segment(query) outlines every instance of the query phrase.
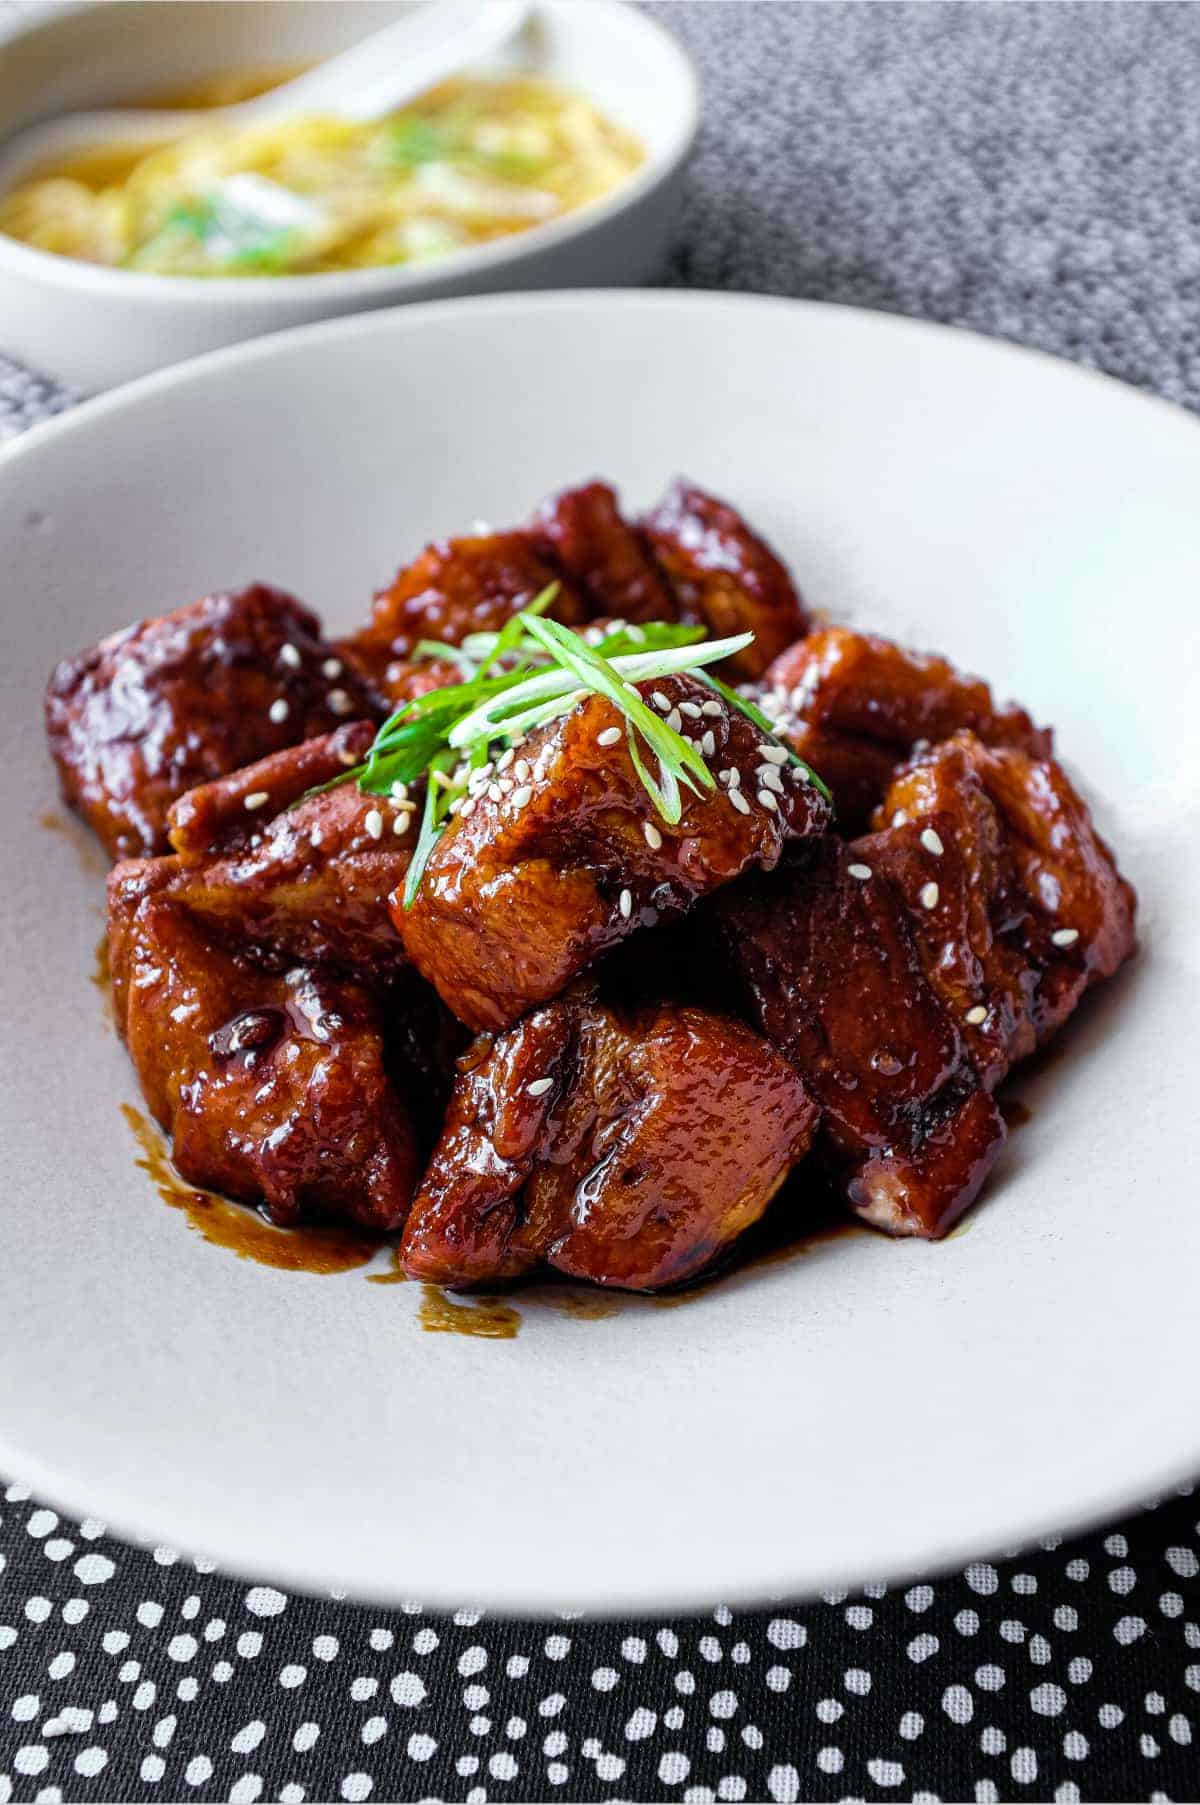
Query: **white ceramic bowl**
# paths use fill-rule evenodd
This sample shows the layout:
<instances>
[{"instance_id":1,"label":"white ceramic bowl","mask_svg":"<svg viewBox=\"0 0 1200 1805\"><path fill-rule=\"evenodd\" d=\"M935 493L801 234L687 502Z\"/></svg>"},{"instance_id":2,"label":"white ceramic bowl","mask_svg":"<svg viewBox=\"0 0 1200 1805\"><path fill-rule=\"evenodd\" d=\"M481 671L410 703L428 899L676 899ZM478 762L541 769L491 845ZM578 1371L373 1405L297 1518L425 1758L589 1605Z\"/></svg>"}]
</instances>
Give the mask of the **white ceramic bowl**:
<instances>
[{"instance_id":1,"label":"white ceramic bowl","mask_svg":"<svg viewBox=\"0 0 1200 1805\"><path fill-rule=\"evenodd\" d=\"M1125 1510L1200 1470L1199 1217L1193 1190L1200 971L1200 634L1200 422L1100 376L958 331L836 307L725 294L490 296L320 324L166 371L33 430L0 454L5 640L0 666L0 1072L4 1193L0 1296L0 1472L27 1480L45 1501L261 1577L397 1603L633 1612L783 1598L950 1565ZM1012 1139L965 1227L938 1245L860 1233L817 1240L797 1259L744 1269L674 1309L629 1296L598 1321L523 1302L516 1340L424 1333L418 1287L269 1269L210 1245L158 1197L117 1109L137 1085L91 985L104 864L78 824L38 825L55 792L38 716L51 662L134 618L257 576L295 590L345 633L397 562L475 518L519 522L551 489L603 472L637 511L679 470L732 500L778 546L814 607L976 669L1052 723L1140 897L1140 956L1081 1010L1056 1060L1019 1080L1032 1119Z\"/></svg>"},{"instance_id":2,"label":"white ceramic bowl","mask_svg":"<svg viewBox=\"0 0 1200 1805\"><path fill-rule=\"evenodd\" d=\"M676 218L684 169L698 122L698 87L690 61L674 39L624 0L539 0L526 35L531 67L577 87L642 141L648 154L640 171L612 195L560 220L426 266L283 278L194 279L116 271L39 251L0 235L0 348L86 390L98 390L204 351L312 320L414 300L499 290L640 283L656 274ZM330 55L410 9L413 0L182 0L168 6L148 0L109 0L104 4L72 4L0 32L0 140L57 113L116 103L132 95L234 68L288 64Z\"/></svg>"}]
</instances>

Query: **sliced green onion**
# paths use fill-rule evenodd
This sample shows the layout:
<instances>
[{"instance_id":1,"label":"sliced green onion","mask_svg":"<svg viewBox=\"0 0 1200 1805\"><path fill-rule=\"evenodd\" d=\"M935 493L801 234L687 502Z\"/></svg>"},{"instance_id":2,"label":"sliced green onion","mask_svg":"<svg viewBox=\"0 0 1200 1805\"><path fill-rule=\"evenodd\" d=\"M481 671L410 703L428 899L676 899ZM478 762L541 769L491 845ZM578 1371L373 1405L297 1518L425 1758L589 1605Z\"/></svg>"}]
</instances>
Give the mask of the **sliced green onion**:
<instances>
[{"instance_id":1,"label":"sliced green onion","mask_svg":"<svg viewBox=\"0 0 1200 1805\"><path fill-rule=\"evenodd\" d=\"M441 834L446 812L453 797L443 786L433 781L434 772L448 773L459 761L448 749L432 757L429 766L429 780L426 788L421 826L411 862L406 873L402 905L407 911L413 905L430 856Z\"/></svg>"}]
</instances>

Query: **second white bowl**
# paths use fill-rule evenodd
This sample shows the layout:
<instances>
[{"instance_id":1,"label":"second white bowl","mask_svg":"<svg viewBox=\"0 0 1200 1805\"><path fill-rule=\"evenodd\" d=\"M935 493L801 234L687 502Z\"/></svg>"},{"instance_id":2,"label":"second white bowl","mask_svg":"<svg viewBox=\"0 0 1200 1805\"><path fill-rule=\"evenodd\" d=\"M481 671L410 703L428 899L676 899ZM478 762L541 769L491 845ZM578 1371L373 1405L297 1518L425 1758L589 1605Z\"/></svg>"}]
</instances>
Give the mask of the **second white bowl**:
<instances>
[{"instance_id":1,"label":"second white bowl","mask_svg":"<svg viewBox=\"0 0 1200 1805\"><path fill-rule=\"evenodd\" d=\"M690 61L672 37L623 0L539 0L528 34L531 64L540 72L578 88L643 142L647 155L641 169L612 195L558 221L449 257L443 263L283 278L196 279L119 271L40 251L0 235L0 347L85 390L100 389L201 352L315 319L415 300L502 290L636 284L655 275L677 217L683 173L698 123L698 88ZM0 138L57 113L114 103L138 93L233 68L300 62L332 54L410 9L412 0L339 0L339 4L310 4L303 0L180 0L168 7L141 0L70 6L8 32L0 56Z\"/></svg>"}]
</instances>

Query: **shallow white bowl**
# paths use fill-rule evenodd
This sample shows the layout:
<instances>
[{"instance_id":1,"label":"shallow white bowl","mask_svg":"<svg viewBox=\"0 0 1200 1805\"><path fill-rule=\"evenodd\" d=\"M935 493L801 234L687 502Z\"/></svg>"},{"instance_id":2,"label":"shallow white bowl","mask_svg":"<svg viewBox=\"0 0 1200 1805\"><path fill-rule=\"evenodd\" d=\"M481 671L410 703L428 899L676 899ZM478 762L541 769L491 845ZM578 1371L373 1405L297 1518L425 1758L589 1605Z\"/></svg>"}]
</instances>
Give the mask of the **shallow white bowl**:
<instances>
[{"instance_id":1,"label":"shallow white bowl","mask_svg":"<svg viewBox=\"0 0 1200 1805\"><path fill-rule=\"evenodd\" d=\"M698 89L691 62L673 38L624 0L538 0L525 40L530 67L577 87L640 139L648 152L643 167L612 195L562 219L430 265L284 278L195 279L116 271L36 250L0 234L0 347L89 392L206 351L308 321L408 301L495 291L639 283L657 274L678 212L684 170L698 123ZM105 4L71 5L0 34L0 142L29 125L63 112L111 104L140 93L233 68L278 65L325 57L411 9L412 0L214 0L114 0Z\"/></svg>"},{"instance_id":2,"label":"shallow white bowl","mask_svg":"<svg viewBox=\"0 0 1200 1805\"><path fill-rule=\"evenodd\" d=\"M8 612L0 671L0 810L7 829L0 932L0 1137L4 1166L0 1315L0 1472L29 1479L48 1500L260 1574L392 1600L612 1610L765 1598L940 1566L1118 1511L1200 1468L1196 1310L1200 1225L1193 1184L1200 964L1199 425L1187 415L1088 372L959 332L837 308L743 297L605 294L474 299L330 323L214 355L88 404L0 453L0 531ZM423 1333L417 1287L269 1270L204 1243L141 1173L117 1102L137 1097L132 1071L88 981L101 924L102 876L88 835L38 826L56 791L39 720L48 666L130 619L257 576L295 588L341 632L364 617L371 589L428 539L482 518L519 522L549 490L602 471L641 509L679 469L732 499L780 547L813 605L979 669L1051 723L1141 896L1141 954L1082 1010L1054 1064L1021 1081L1034 1118L1013 1137L965 1227L938 1246L858 1232L733 1276L677 1309L629 1298L608 1320L582 1321L529 1306L515 1341Z\"/></svg>"}]
</instances>

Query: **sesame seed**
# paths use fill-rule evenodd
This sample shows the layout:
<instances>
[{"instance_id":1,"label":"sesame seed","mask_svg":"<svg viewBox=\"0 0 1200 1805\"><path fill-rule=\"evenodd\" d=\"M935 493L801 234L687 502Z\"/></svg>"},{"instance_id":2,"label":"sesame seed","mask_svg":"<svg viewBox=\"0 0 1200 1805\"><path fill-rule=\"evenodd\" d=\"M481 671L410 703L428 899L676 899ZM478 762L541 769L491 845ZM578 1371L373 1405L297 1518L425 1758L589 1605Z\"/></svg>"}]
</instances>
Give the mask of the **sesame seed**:
<instances>
[{"instance_id":1,"label":"sesame seed","mask_svg":"<svg viewBox=\"0 0 1200 1805\"><path fill-rule=\"evenodd\" d=\"M532 1097L539 1097L551 1089L553 1081L549 1076L532 1081L527 1087L527 1094Z\"/></svg>"},{"instance_id":2,"label":"sesame seed","mask_svg":"<svg viewBox=\"0 0 1200 1805\"><path fill-rule=\"evenodd\" d=\"M906 824L908 820L907 812L899 810L893 814L891 822L892 828L900 827Z\"/></svg>"},{"instance_id":3,"label":"sesame seed","mask_svg":"<svg viewBox=\"0 0 1200 1805\"><path fill-rule=\"evenodd\" d=\"M1079 938L1079 930L1072 928L1062 928L1052 933L1051 940L1055 946L1064 948L1073 945Z\"/></svg>"},{"instance_id":4,"label":"sesame seed","mask_svg":"<svg viewBox=\"0 0 1200 1805\"><path fill-rule=\"evenodd\" d=\"M342 689L333 689L328 694L327 699L328 705L333 712L341 717L353 712L353 704L347 693Z\"/></svg>"},{"instance_id":5,"label":"sesame seed","mask_svg":"<svg viewBox=\"0 0 1200 1805\"><path fill-rule=\"evenodd\" d=\"M476 799L473 795L467 797L462 804L460 812L460 818L465 819L472 813L476 805ZM406 816L406 825L408 819Z\"/></svg>"},{"instance_id":6,"label":"sesame seed","mask_svg":"<svg viewBox=\"0 0 1200 1805\"><path fill-rule=\"evenodd\" d=\"M973 1026L981 1025L986 1020L988 1011L985 1005L976 1005L967 1012L965 1018L966 1023Z\"/></svg>"},{"instance_id":7,"label":"sesame seed","mask_svg":"<svg viewBox=\"0 0 1200 1805\"><path fill-rule=\"evenodd\" d=\"M338 756L339 760L344 766L349 767L356 765L359 761L356 753L351 749L343 747L338 749Z\"/></svg>"},{"instance_id":8,"label":"sesame seed","mask_svg":"<svg viewBox=\"0 0 1200 1805\"><path fill-rule=\"evenodd\" d=\"M514 808L523 808L531 799L533 791L530 785L523 784L513 792L510 800Z\"/></svg>"},{"instance_id":9,"label":"sesame seed","mask_svg":"<svg viewBox=\"0 0 1200 1805\"><path fill-rule=\"evenodd\" d=\"M506 776L498 779L498 786L503 795L510 795L513 791L515 787L511 779Z\"/></svg>"},{"instance_id":10,"label":"sesame seed","mask_svg":"<svg viewBox=\"0 0 1200 1805\"><path fill-rule=\"evenodd\" d=\"M760 756L767 763L774 765L782 765L788 762L789 754L785 747L768 745L760 748Z\"/></svg>"},{"instance_id":11,"label":"sesame seed","mask_svg":"<svg viewBox=\"0 0 1200 1805\"><path fill-rule=\"evenodd\" d=\"M669 713L671 706L669 698L659 690L652 692L651 700L654 706L661 712L665 714Z\"/></svg>"},{"instance_id":12,"label":"sesame seed","mask_svg":"<svg viewBox=\"0 0 1200 1805\"><path fill-rule=\"evenodd\" d=\"M698 719L701 717L701 706L691 701L684 701L679 704L680 713L687 715L689 718Z\"/></svg>"},{"instance_id":13,"label":"sesame seed","mask_svg":"<svg viewBox=\"0 0 1200 1805\"><path fill-rule=\"evenodd\" d=\"M641 625L634 623L626 623L625 629L629 638L635 642L633 643L641 644L645 642L645 632Z\"/></svg>"},{"instance_id":14,"label":"sesame seed","mask_svg":"<svg viewBox=\"0 0 1200 1805\"><path fill-rule=\"evenodd\" d=\"M297 647L289 641L280 646L279 659L282 664L294 669L301 665L301 655Z\"/></svg>"},{"instance_id":15,"label":"sesame seed","mask_svg":"<svg viewBox=\"0 0 1200 1805\"><path fill-rule=\"evenodd\" d=\"M659 850L662 845L662 834L652 822L643 822L643 833L646 841L651 850Z\"/></svg>"},{"instance_id":16,"label":"sesame seed","mask_svg":"<svg viewBox=\"0 0 1200 1805\"><path fill-rule=\"evenodd\" d=\"M313 827L310 834L310 843L315 847L319 847L323 841L323 833L319 825Z\"/></svg>"},{"instance_id":17,"label":"sesame seed","mask_svg":"<svg viewBox=\"0 0 1200 1805\"><path fill-rule=\"evenodd\" d=\"M373 840L378 840L382 837L384 824L381 812L374 808L368 811L364 819L364 829Z\"/></svg>"},{"instance_id":18,"label":"sesame seed","mask_svg":"<svg viewBox=\"0 0 1200 1805\"><path fill-rule=\"evenodd\" d=\"M716 748L715 737L712 730L707 730L704 734L700 743L700 748L703 755L709 757L714 756Z\"/></svg>"},{"instance_id":19,"label":"sesame seed","mask_svg":"<svg viewBox=\"0 0 1200 1805\"><path fill-rule=\"evenodd\" d=\"M789 705L797 713L801 712L808 699L803 686L798 686L792 690L789 697L784 697L785 705Z\"/></svg>"},{"instance_id":20,"label":"sesame seed","mask_svg":"<svg viewBox=\"0 0 1200 1805\"><path fill-rule=\"evenodd\" d=\"M736 789L740 788L741 782L741 775L740 770L736 767L731 767L728 772L728 781L731 789Z\"/></svg>"},{"instance_id":21,"label":"sesame seed","mask_svg":"<svg viewBox=\"0 0 1200 1805\"><path fill-rule=\"evenodd\" d=\"M405 813L394 816L392 832L395 836L400 837L407 831L411 821L411 815ZM459 805L459 812L465 812L469 806L465 799Z\"/></svg>"},{"instance_id":22,"label":"sesame seed","mask_svg":"<svg viewBox=\"0 0 1200 1805\"><path fill-rule=\"evenodd\" d=\"M490 783L486 792L488 799L494 802L498 802L502 800L503 792L498 783Z\"/></svg>"},{"instance_id":23,"label":"sesame seed","mask_svg":"<svg viewBox=\"0 0 1200 1805\"><path fill-rule=\"evenodd\" d=\"M330 657L322 663L322 674L329 680L335 679L342 674L344 666L341 660L335 657Z\"/></svg>"},{"instance_id":24,"label":"sesame seed","mask_svg":"<svg viewBox=\"0 0 1200 1805\"><path fill-rule=\"evenodd\" d=\"M453 800L449 805L447 813L452 816L459 816L464 798L458 797Z\"/></svg>"},{"instance_id":25,"label":"sesame seed","mask_svg":"<svg viewBox=\"0 0 1200 1805\"><path fill-rule=\"evenodd\" d=\"M778 805L775 795L768 789L760 788L757 793L757 799L761 806L771 812L777 811Z\"/></svg>"},{"instance_id":26,"label":"sesame seed","mask_svg":"<svg viewBox=\"0 0 1200 1805\"><path fill-rule=\"evenodd\" d=\"M513 761L514 755L511 747L503 752L496 763L496 768L497 772L504 772Z\"/></svg>"},{"instance_id":27,"label":"sesame seed","mask_svg":"<svg viewBox=\"0 0 1200 1805\"><path fill-rule=\"evenodd\" d=\"M929 882L922 887L919 893L919 902L926 910L931 910L937 906L940 893L938 884L934 882Z\"/></svg>"},{"instance_id":28,"label":"sesame seed","mask_svg":"<svg viewBox=\"0 0 1200 1805\"><path fill-rule=\"evenodd\" d=\"M873 875L872 868L862 863L851 863L847 869L850 876L860 881L868 881Z\"/></svg>"},{"instance_id":29,"label":"sesame seed","mask_svg":"<svg viewBox=\"0 0 1200 1805\"><path fill-rule=\"evenodd\" d=\"M476 775L481 779L486 779L493 773L493 762L488 761L478 768Z\"/></svg>"},{"instance_id":30,"label":"sesame seed","mask_svg":"<svg viewBox=\"0 0 1200 1805\"><path fill-rule=\"evenodd\" d=\"M522 758L516 761L513 768L514 775L520 783L524 783L528 781L531 775L531 768L528 761Z\"/></svg>"},{"instance_id":31,"label":"sesame seed","mask_svg":"<svg viewBox=\"0 0 1200 1805\"><path fill-rule=\"evenodd\" d=\"M270 721L277 724L281 723L287 719L290 711L288 701L282 697L275 700L271 705L268 712Z\"/></svg>"},{"instance_id":32,"label":"sesame seed","mask_svg":"<svg viewBox=\"0 0 1200 1805\"><path fill-rule=\"evenodd\" d=\"M751 813L750 806L739 789L731 788L729 792L729 801L740 813L747 814Z\"/></svg>"},{"instance_id":33,"label":"sesame seed","mask_svg":"<svg viewBox=\"0 0 1200 1805\"><path fill-rule=\"evenodd\" d=\"M633 905L632 895L629 889L625 887L620 894L618 904L620 914L627 919L631 917Z\"/></svg>"},{"instance_id":34,"label":"sesame seed","mask_svg":"<svg viewBox=\"0 0 1200 1805\"><path fill-rule=\"evenodd\" d=\"M920 835L921 843L927 851L936 856L942 855L944 851L944 845L940 837L933 828L925 828Z\"/></svg>"},{"instance_id":35,"label":"sesame seed","mask_svg":"<svg viewBox=\"0 0 1200 1805\"><path fill-rule=\"evenodd\" d=\"M245 809L252 812L264 806L269 801L269 792L260 789L246 795L244 802Z\"/></svg>"},{"instance_id":36,"label":"sesame seed","mask_svg":"<svg viewBox=\"0 0 1200 1805\"><path fill-rule=\"evenodd\" d=\"M390 792L392 799L398 802L406 801L408 797L408 785L401 780L397 780L392 783Z\"/></svg>"},{"instance_id":37,"label":"sesame seed","mask_svg":"<svg viewBox=\"0 0 1200 1805\"><path fill-rule=\"evenodd\" d=\"M708 718L721 718L724 711L721 703L715 700L706 700L701 706L701 713Z\"/></svg>"},{"instance_id":38,"label":"sesame seed","mask_svg":"<svg viewBox=\"0 0 1200 1805\"><path fill-rule=\"evenodd\" d=\"M726 769L718 773L718 780L722 785L729 786L732 774L730 770Z\"/></svg>"},{"instance_id":39,"label":"sesame seed","mask_svg":"<svg viewBox=\"0 0 1200 1805\"><path fill-rule=\"evenodd\" d=\"M756 777L761 786L777 793L782 793L783 787L781 774L775 766L767 765L759 768L756 773Z\"/></svg>"},{"instance_id":40,"label":"sesame seed","mask_svg":"<svg viewBox=\"0 0 1200 1805\"><path fill-rule=\"evenodd\" d=\"M677 732L680 732L682 728L682 718L678 708L672 708L666 717L667 725Z\"/></svg>"},{"instance_id":41,"label":"sesame seed","mask_svg":"<svg viewBox=\"0 0 1200 1805\"><path fill-rule=\"evenodd\" d=\"M448 789L454 787L452 779L448 773L435 769L429 773L429 781L439 788Z\"/></svg>"},{"instance_id":42,"label":"sesame seed","mask_svg":"<svg viewBox=\"0 0 1200 1805\"><path fill-rule=\"evenodd\" d=\"M618 743L622 736L620 727L614 726L601 731L596 737L597 744L602 747L609 747Z\"/></svg>"}]
</instances>

